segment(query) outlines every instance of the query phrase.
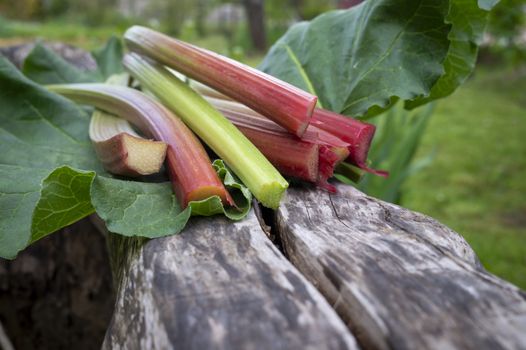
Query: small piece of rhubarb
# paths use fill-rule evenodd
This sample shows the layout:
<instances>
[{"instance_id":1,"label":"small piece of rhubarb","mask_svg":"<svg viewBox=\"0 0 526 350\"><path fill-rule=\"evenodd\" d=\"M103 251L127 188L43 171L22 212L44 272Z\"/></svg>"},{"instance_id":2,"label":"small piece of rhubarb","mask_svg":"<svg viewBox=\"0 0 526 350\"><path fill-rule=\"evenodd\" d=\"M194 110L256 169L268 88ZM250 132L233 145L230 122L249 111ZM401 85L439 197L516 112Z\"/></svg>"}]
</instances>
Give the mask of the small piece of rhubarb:
<instances>
[{"instance_id":1,"label":"small piece of rhubarb","mask_svg":"<svg viewBox=\"0 0 526 350\"><path fill-rule=\"evenodd\" d=\"M187 85L159 64L151 62L136 54L127 54L123 61L125 68L141 83L142 87L151 92L173 111L217 154L218 154L264 206L274 209L278 207L282 196L289 184L255 146L227 119Z\"/></svg>"},{"instance_id":2,"label":"small piece of rhubarb","mask_svg":"<svg viewBox=\"0 0 526 350\"><path fill-rule=\"evenodd\" d=\"M348 148L350 153L347 159L349 162L368 172L385 177L389 175L387 171L377 170L372 169L367 166L367 157L369 148L376 129L374 125L353 119L324 109L316 108L311 121L311 125L318 127L320 129L324 130L350 144Z\"/></svg>"},{"instance_id":3,"label":"small piece of rhubarb","mask_svg":"<svg viewBox=\"0 0 526 350\"><path fill-rule=\"evenodd\" d=\"M174 190L182 206L186 207L190 201L199 201L215 195L219 196L223 202L233 205L232 199L222 184L213 168L206 152L200 142L184 123L160 103L138 91L127 87L93 83L95 84L76 84L47 86L50 90L82 104L89 104L125 119L132 123L147 136L151 136L168 144L167 157L167 163Z\"/></svg>"},{"instance_id":4,"label":"small piece of rhubarb","mask_svg":"<svg viewBox=\"0 0 526 350\"><path fill-rule=\"evenodd\" d=\"M233 60L215 53L189 44L144 27L133 26L124 33L125 43L130 50L149 57L194 79L203 83L248 106L266 116L297 136L301 137L308 125L318 98L294 86L262 72Z\"/></svg>"},{"instance_id":5,"label":"small piece of rhubarb","mask_svg":"<svg viewBox=\"0 0 526 350\"><path fill-rule=\"evenodd\" d=\"M96 109L92 115L89 131L89 136L99 159L102 163L105 169L114 174L132 177L154 174L159 172L165 159L167 148L166 143L159 141L155 141L142 138L134 131L126 120Z\"/></svg>"}]
</instances>

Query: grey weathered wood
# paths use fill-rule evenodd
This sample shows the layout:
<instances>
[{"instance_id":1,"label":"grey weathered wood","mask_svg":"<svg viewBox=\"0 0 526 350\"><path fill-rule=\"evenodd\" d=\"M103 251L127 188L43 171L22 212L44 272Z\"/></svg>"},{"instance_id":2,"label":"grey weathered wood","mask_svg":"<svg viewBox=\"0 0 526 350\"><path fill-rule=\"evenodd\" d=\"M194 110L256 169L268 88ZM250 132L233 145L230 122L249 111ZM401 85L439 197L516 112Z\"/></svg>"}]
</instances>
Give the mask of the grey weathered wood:
<instances>
[{"instance_id":1,"label":"grey weathered wood","mask_svg":"<svg viewBox=\"0 0 526 350\"><path fill-rule=\"evenodd\" d=\"M260 229L255 215L251 213L245 220L235 223L222 217L202 218L192 218L182 234L149 241L142 246L134 245L112 245L122 258L122 250L131 254L119 263L124 270L117 297L116 309L105 339L104 348L127 349L357 349L354 338L331 307L321 295L283 256Z\"/></svg>"},{"instance_id":2,"label":"grey weathered wood","mask_svg":"<svg viewBox=\"0 0 526 350\"><path fill-rule=\"evenodd\" d=\"M517 349L526 348L526 294L514 286L491 275L482 268L472 250L458 234L428 217L366 196L352 187L340 185L338 195L304 189L289 189L287 198L277 213L277 227L289 258L328 299L366 347L382 349Z\"/></svg>"},{"instance_id":3,"label":"grey weathered wood","mask_svg":"<svg viewBox=\"0 0 526 350\"><path fill-rule=\"evenodd\" d=\"M14 350L14 348L9 338L5 332L1 322L0 323L0 348L4 350Z\"/></svg>"}]
</instances>

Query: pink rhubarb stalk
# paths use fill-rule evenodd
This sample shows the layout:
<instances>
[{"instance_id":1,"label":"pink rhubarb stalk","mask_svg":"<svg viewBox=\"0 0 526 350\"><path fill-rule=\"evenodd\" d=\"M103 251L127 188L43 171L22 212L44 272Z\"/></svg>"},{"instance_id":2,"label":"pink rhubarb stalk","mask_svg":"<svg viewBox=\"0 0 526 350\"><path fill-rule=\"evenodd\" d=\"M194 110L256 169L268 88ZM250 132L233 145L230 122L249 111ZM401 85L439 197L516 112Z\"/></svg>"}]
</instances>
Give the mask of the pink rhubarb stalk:
<instances>
[{"instance_id":1,"label":"pink rhubarb stalk","mask_svg":"<svg viewBox=\"0 0 526 350\"><path fill-rule=\"evenodd\" d=\"M305 132L317 102L317 97L267 74L228 58L215 53L189 44L144 27L134 26L126 31L124 39L128 48L133 51L151 58L213 88L259 112L299 137Z\"/></svg>"}]
</instances>

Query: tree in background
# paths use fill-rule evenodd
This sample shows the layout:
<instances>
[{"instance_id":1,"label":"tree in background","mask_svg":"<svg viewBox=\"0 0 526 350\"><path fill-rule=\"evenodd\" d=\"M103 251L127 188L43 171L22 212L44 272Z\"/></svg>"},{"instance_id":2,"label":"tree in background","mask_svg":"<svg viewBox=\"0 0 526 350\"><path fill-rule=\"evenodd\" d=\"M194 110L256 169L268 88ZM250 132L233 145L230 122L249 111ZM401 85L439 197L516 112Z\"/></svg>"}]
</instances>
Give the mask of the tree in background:
<instances>
[{"instance_id":1,"label":"tree in background","mask_svg":"<svg viewBox=\"0 0 526 350\"><path fill-rule=\"evenodd\" d=\"M495 7L490 14L488 25L488 32L490 36L490 51L497 54L513 65L523 64L526 60L526 3L522 0L501 0Z\"/></svg>"},{"instance_id":2,"label":"tree in background","mask_svg":"<svg viewBox=\"0 0 526 350\"><path fill-rule=\"evenodd\" d=\"M248 23L250 34L254 48L258 51L263 52L267 49L266 29L265 22L264 0L243 0L243 4L246 12L246 16Z\"/></svg>"},{"instance_id":3,"label":"tree in background","mask_svg":"<svg viewBox=\"0 0 526 350\"><path fill-rule=\"evenodd\" d=\"M294 8L297 17L301 20L310 20L322 13L330 10L335 8L338 2L334 0L289 0L290 5Z\"/></svg>"}]
</instances>

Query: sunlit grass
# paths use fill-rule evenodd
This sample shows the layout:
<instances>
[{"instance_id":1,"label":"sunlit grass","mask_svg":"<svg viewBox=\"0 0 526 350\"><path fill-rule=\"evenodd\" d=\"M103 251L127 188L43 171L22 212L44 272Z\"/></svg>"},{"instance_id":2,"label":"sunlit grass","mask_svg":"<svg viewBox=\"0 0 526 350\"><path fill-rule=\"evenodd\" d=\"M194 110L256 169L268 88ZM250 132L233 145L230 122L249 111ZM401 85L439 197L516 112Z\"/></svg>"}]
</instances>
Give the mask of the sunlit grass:
<instances>
[{"instance_id":1,"label":"sunlit grass","mask_svg":"<svg viewBox=\"0 0 526 350\"><path fill-rule=\"evenodd\" d=\"M429 214L464 235L488 270L526 289L526 94L526 72L481 68L468 83L451 96L439 103L435 114L432 118L419 153L423 155L436 148L436 157L433 164L409 180L405 188L404 206Z\"/></svg>"},{"instance_id":2,"label":"sunlit grass","mask_svg":"<svg viewBox=\"0 0 526 350\"><path fill-rule=\"evenodd\" d=\"M90 50L97 48L103 45L108 38L113 35L120 36L124 32L124 28L120 28L116 26L91 27L79 25L68 21L30 22L11 21L3 20L0 24L0 45L5 45L18 44L33 41L39 39L49 41L59 41L75 45L85 49Z\"/></svg>"}]
</instances>

